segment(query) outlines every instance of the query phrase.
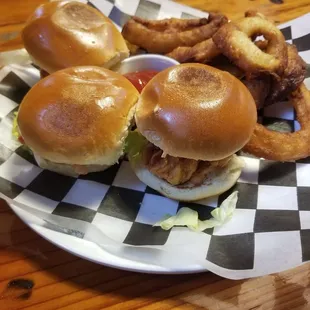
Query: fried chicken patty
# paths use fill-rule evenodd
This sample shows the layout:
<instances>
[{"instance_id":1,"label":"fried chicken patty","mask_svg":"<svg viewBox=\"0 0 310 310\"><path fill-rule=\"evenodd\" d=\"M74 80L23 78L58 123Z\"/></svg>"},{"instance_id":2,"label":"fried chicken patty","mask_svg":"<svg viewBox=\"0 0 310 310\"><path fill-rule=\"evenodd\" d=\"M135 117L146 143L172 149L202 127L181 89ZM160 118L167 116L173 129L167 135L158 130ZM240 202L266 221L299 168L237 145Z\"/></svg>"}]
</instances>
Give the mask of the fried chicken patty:
<instances>
[{"instance_id":1,"label":"fried chicken patty","mask_svg":"<svg viewBox=\"0 0 310 310\"><path fill-rule=\"evenodd\" d=\"M160 178L165 180L169 183L176 186L188 184L192 186L197 186L201 185L205 181L209 174L213 172L217 169L225 167L228 163L231 157L226 158L218 161L199 161L191 159L175 157L168 155L163 156L163 151L150 143L146 147L144 154L144 161L148 169L155 175Z\"/></svg>"}]
</instances>

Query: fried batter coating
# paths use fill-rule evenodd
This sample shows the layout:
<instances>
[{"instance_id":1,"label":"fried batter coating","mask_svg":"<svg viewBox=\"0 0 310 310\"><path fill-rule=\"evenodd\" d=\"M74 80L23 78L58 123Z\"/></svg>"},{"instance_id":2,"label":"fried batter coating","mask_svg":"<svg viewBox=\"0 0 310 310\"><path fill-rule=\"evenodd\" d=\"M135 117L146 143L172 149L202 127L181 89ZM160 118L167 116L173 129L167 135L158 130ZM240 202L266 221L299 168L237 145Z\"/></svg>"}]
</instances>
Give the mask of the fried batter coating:
<instances>
[{"instance_id":1,"label":"fried batter coating","mask_svg":"<svg viewBox=\"0 0 310 310\"><path fill-rule=\"evenodd\" d=\"M246 79L242 81L246 86L250 92L252 96L255 101L257 109L260 109L264 107L266 99L270 91L271 87L271 80L270 76L264 76L262 77L248 80Z\"/></svg>"},{"instance_id":2,"label":"fried batter coating","mask_svg":"<svg viewBox=\"0 0 310 310\"><path fill-rule=\"evenodd\" d=\"M136 17L131 18L123 27L122 34L127 41L142 48L151 53L166 54L178 47L183 46L193 46L198 43L208 39L224 24L228 21L224 15L211 13L208 18L209 19L203 18L194 20L192 19L178 19L174 18L157 21L153 20L146 20Z\"/></svg>"},{"instance_id":3,"label":"fried batter coating","mask_svg":"<svg viewBox=\"0 0 310 310\"><path fill-rule=\"evenodd\" d=\"M145 157L147 166L152 173L160 178L165 180L173 185L178 185L184 183L190 179L198 167L198 161L189 159L174 157L167 155L162 158L163 152L161 149L157 148L150 144L147 148Z\"/></svg>"},{"instance_id":4,"label":"fried batter coating","mask_svg":"<svg viewBox=\"0 0 310 310\"><path fill-rule=\"evenodd\" d=\"M160 20L148 20L135 16L133 17L135 21L151 30L160 31L158 32L165 31L184 31L188 30L208 24L208 18L187 19L171 18L164 19Z\"/></svg>"},{"instance_id":5,"label":"fried batter coating","mask_svg":"<svg viewBox=\"0 0 310 310\"><path fill-rule=\"evenodd\" d=\"M144 160L149 170L158 177L165 180L169 183L176 186L189 187L198 186L202 184L211 173L226 166L231 158L230 157L217 161L198 161L191 159L173 157L169 155L163 156L163 151L160 149L149 143L144 152Z\"/></svg>"},{"instance_id":6,"label":"fried batter coating","mask_svg":"<svg viewBox=\"0 0 310 310\"><path fill-rule=\"evenodd\" d=\"M283 133L270 130L260 124L256 125L254 132L248 144L244 147L244 151L259 157L272 160L283 161L289 161L296 160L308 157L310 154L310 93L303 83L299 88L290 94L289 98L296 111L298 120L301 126L301 130L291 133Z\"/></svg>"},{"instance_id":7,"label":"fried batter coating","mask_svg":"<svg viewBox=\"0 0 310 310\"><path fill-rule=\"evenodd\" d=\"M242 79L245 75L245 73L239 68L232 63L228 58L221 54L212 60L209 64L211 66L215 67L220 70L228 72L234 76L239 79Z\"/></svg>"},{"instance_id":8,"label":"fried batter coating","mask_svg":"<svg viewBox=\"0 0 310 310\"><path fill-rule=\"evenodd\" d=\"M204 181L218 169L224 168L228 163L230 161L231 157L230 157L217 161L210 162L206 161L201 161L199 162L197 170L196 170L188 181L188 182L184 183L181 187L192 187L199 186L204 183Z\"/></svg>"},{"instance_id":9,"label":"fried batter coating","mask_svg":"<svg viewBox=\"0 0 310 310\"><path fill-rule=\"evenodd\" d=\"M192 62L204 63L208 63L213 60L216 56L220 55L220 51L218 49L215 45L212 39L211 38L204 41L200 42L195 45L191 47L178 47L171 52L166 55L172 58L173 58L181 63Z\"/></svg>"},{"instance_id":10,"label":"fried batter coating","mask_svg":"<svg viewBox=\"0 0 310 310\"><path fill-rule=\"evenodd\" d=\"M285 100L289 94L297 89L301 85L305 78L306 74L306 64L305 62L298 53L297 49L295 45L287 44L288 48L288 65L280 79L273 78L272 86L271 87L271 91L266 101L266 105L269 105L277 101Z\"/></svg>"}]
</instances>

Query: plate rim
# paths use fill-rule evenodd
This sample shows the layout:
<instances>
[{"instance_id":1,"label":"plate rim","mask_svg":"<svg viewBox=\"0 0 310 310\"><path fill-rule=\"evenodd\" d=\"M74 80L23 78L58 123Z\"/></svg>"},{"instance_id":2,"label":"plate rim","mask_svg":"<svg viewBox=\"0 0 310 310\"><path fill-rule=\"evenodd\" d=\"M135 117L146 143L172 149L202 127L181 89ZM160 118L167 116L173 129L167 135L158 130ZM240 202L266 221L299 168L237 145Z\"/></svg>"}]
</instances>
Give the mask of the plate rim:
<instances>
[{"instance_id":1,"label":"plate rim","mask_svg":"<svg viewBox=\"0 0 310 310\"><path fill-rule=\"evenodd\" d=\"M209 272L205 267L195 265L185 266L182 269L178 268L172 268L162 267L158 265L153 265L143 262L136 262L127 258L123 258L107 252L93 242L59 232L53 230L34 223L30 220L31 215L26 212L12 203L7 202L11 209L18 217L27 226L40 236L57 247L69 253L78 257L97 264L112 268L139 273L160 274L191 274ZM89 248L97 248L97 250L103 254L100 259L95 255L86 255L81 252L81 248L80 241L85 245L87 244ZM60 243L58 234L65 236L71 242L67 242L63 239ZM110 255L112 259L108 259Z\"/></svg>"}]
</instances>

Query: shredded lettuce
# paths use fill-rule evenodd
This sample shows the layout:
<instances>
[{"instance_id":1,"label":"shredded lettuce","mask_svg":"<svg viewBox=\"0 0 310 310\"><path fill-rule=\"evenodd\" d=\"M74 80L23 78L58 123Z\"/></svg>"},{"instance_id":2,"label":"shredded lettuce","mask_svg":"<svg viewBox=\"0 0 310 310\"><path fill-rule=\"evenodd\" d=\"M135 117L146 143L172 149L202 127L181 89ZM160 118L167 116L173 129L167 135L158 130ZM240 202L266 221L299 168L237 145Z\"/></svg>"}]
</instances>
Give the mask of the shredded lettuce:
<instances>
[{"instance_id":1,"label":"shredded lettuce","mask_svg":"<svg viewBox=\"0 0 310 310\"><path fill-rule=\"evenodd\" d=\"M20 134L18 127L17 120L18 112L14 112L14 117L13 121L12 134L16 139L17 140L19 139L21 135Z\"/></svg>"},{"instance_id":2,"label":"shredded lettuce","mask_svg":"<svg viewBox=\"0 0 310 310\"><path fill-rule=\"evenodd\" d=\"M203 231L208 228L212 228L218 226L220 226L228 222L233 216L234 210L235 210L238 198L238 193L239 192L235 191L225 199L219 207L214 209L211 213L212 218L204 221L199 220L198 216L198 212L186 207L181 208L175 216L167 215L160 221L153 226L160 226L162 229L167 230L171 229L174 226L186 226L191 230L199 232Z\"/></svg>"},{"instance_id":3,"label":"shredded lettuce","mask_svg":"<svg viewBox=\"0 0 310 310\"><path fill-rule=\"evenodd\" d=\"M29 152L32 156L33 154L33 153L31 149L24 143L21 135L19 130L17 120L18 112L14 112L14 116L12 130L12 134L15 139L20 143L22 144L22 148L23 150Z\"/></svg>"},{"instance_id":4,"label":"shredded lettuce","mask_svg":"<svg viewBox=\"0 0 310 310\"><path fill-rule=\"evenodd\" d=\"M147 140L136 130L134 131L130 131L126 139L125 144L124 152L126 153L129 159L130 160L134 163L137 159L139 159L142 154L142 149L146 146L147 142Z\"/></svg>"}]
</instances>

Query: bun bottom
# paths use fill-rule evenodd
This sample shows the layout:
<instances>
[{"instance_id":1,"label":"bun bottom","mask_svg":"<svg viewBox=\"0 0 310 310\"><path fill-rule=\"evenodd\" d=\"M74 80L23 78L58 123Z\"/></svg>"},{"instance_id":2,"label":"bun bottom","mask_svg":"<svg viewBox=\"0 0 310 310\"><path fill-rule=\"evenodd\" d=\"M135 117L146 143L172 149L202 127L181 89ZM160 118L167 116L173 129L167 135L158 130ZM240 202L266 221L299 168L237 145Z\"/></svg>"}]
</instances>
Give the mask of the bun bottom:
<instances>
[{"instance_id":1,"label":"bun bottom","mask_svg":"<svg viewBox=\"0 0 310 310\"><path fill-rule=\"evenodd\" d=\"M55 172L59 174L73 177L77 177L80 175L84 175L88 173L95 172L103 171L111 166L105 165L92 165L78 166L66 164L56 163L52 162L41 157L35 154L34 155L35 159L38 165L43 169L44 169Z\"/></svg>"},{"instance_id":2,"label":"bun bottom","mask_svg":"<svg viewBox=\"0 0 310 310\"><path fill-rule=\"evenodd\" d=\"M141 161L130 163L135 173L140 180L147 185L167 197L175 200L184 201L194 201L209 197L218 195L230 189L237 181L241 174L244 164L243 160L236 155L233 155L231 160L229 161L228 165L206 180L202 185L190 188L183 188L174 186L164 180L157 177L149 171Z\"/></svg>"}]
</instances>

